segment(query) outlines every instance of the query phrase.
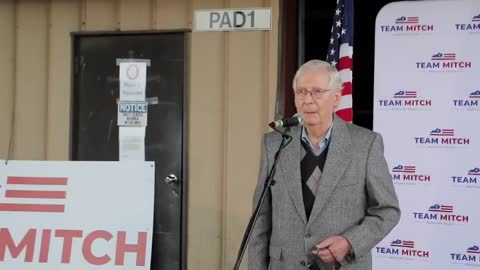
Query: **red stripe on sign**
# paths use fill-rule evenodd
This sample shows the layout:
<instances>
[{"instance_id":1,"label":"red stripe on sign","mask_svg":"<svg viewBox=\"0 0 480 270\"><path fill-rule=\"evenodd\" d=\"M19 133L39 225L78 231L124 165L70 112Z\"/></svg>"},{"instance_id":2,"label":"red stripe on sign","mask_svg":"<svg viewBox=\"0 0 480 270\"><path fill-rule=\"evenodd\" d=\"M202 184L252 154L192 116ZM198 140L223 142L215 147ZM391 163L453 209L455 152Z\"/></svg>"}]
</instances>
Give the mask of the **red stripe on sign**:
<instances>
[{"instance_id":1,"label":"red stripe on sign","mask_svg":"<svg viewBox=\"0 0 480 270\"><path fill-rule=\"evenodd\" d=\"M336 111L336 114L342 119L347 122L352 122L353 118L353 113L352 108L348 108L344 109Z\"/></svg>"},{"instance_id":2,"label":"red stripe on sign","mask_svg":"<svg viewBox=\"0 0 480 270\"><path fill-rule=\"evenodd\" d=\"M63 213L64 211L65 206L63 205L57 205L35 204L18 204L0 203L0 211L25 212L48 212Z\"/></svg>"},{"instance_id":3,"label":"red stripe on sign","mask_svg":"<svg viewBox=\"0 0 480 270\"><path fill-rule=\"evenodd\" d=\"M338 69L339 71L345 69L351 69L352 67L352 58L346 56L339 59Z\"/></svg>"},{"instance_id":4,"label":"red stripe on sign","mask_svg":"<svg viewBox=\"0 0 480 270\"><path fill-rule=\"evenodd\" d=\"M352 93L352 83L350 82L346 82L342 84L344 85L343 86L342 95L351 95Z\"/></svg>"},{"instance_id":5,"label":"red stripe on sign","mask_svg":"<svg viewBox=\"0 0 480 270\"><path fill-rule=\"evenodd\" d=\"M10 198L28 198L49 199L65 199L66 197L66 192L64 191L42 191L20 190L7 190L5 194L5 197Z\"/></svg>"},{"instance_id":6,"label":"red stripe on sign","mask_svg":"<svg viewBox=\"0 0 480 270\"><path fill-rule=\"evenodd\" d=\"M61 177L15 177L9 176L6 184L32 185L67 185L67 178Z\"/></svg>"}]
</instances>

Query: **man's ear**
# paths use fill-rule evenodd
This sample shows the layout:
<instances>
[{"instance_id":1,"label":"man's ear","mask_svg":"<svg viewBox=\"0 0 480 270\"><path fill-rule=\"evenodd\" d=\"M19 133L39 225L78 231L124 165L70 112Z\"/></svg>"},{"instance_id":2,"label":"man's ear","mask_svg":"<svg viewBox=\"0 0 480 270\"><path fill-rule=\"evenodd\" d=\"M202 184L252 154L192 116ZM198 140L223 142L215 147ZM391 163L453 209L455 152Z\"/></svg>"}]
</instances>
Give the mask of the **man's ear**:
<instances>
[{"instance_id":1,"label":"man's ear","mask_svg":"<svg viewBox=\"0 0 480 270\"><path fill-rule=\"evenodd\" d=\"M335 95L335 100L334 109L336 110L340 104L340 103L342 96L342 90L340 89L341 90L336 90Z\"/></svg>"}]
</instances>

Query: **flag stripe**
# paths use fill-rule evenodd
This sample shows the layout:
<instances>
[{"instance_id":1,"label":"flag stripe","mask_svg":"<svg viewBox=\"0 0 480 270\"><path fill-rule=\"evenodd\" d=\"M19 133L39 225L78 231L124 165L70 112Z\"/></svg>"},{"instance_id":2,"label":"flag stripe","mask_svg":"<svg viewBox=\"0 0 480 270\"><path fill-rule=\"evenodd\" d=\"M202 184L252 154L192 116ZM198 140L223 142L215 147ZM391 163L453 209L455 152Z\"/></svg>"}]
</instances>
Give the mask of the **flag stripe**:
<instances>
[{"instance_id":1,"label":"flag stripe","mask_svg":"<svg viewBox=\"0 0 480 270\"><path fill-rule=\"evenodd\" d=\"M341 80L343 84L342 98L341 105L337 109L336 113L339 117L348 122L352 122L353 117L352 104L352 84L353 48L354 14L353 10L354 0L337 0L335 11L333 16L330 40L326 60L334 66L340 73Z\"/></svg>"},{"instance_id":2,"label":"flag stripe","mask_svg":"<svg viewBox=\"0 0 480 270\"><path fill-rule=\"evenodd\" d=\"M353 112L351 108L346 108L348 109L344 109L336 111L336 113L340 118L345 119L352 119L353 117Z\"/></svg>"},{"instance_id":3,"label":"flag stripe","mask_svg":"<svg viewBox=\"0 0 480 270\"><path fill-rule=\"evenodd\" d=\"M350 95L343 95L340 101L339 107L338 105L337 110L341 110L351 108L352 106L352 96Z\"/></svg>"},{"instance_id":4,"label":"flag stripe","mask_svg":"<svg viewBox=\"0 0 480 270\"><path fill-rule=\"evenodd\" d=\"M63 213L64 211L65 206L64 205L46 204L18 204L0 203L0 211L4 211L25 212L48 212Z\"/></svg>"},{"instance_id":5,"label":"flag stripe","mask_svg":"<svg viewBox=\"0 0 480 270\"><path fill-rule=\"evenodd\" d=\"M347 69L344 69L339 71L342 82L352 82L352 71Z\"/></svg>"},{"instance_id":6,"label":"flag stripe","mask_svg":"<svg viewBox=\"0 0 480 270\"><path fill-rule=\"evenodd\" d=\"M65 199L66 197L66 192L64 191L43 191L21 190L7 190L5 194L5 197L10 198L28 198L49 199Z\"/></svg>"},{"instance_id":7,"label":"flag stripe","mask_svg":"<svg viewBox=\"0 0 480 270\"><path fill-rule=\"evenodd\" d=\"M397 244L393 244L390 246L399 247L413 248L414 247L413 243L412 245L407 245Z\"/></svg>"},{"instance_id":8,"label":"flag stripe","mask_svg":"<svg viewBox=\"0 0 480 270\"><path fill-rule=\"evenodd\" d=\"M339 59L338 70L350 69L352 66L352 58L348 57L343 57Z\"/></svg>"},{"instance_id":9,"label":"flag stripe","mask_svg":"<svg viewBox=\"0 0 480 270\"><path fill-rule=\"evenodd\" d=\"M348 57L350 57L350 59L353 55L353 47L346 43L344 43L340 45L339 58Z\"/></svg>"},{"instance_id":10,"label":"flag stripe","mask_svg":"<svg viewBox=\"0 0 480 270\"><path fill-rule=\"evenodd\" d=\"M7 184L29 185L67 185L67 178L59 177L15 177L9 176L7 180Z\"/></svg>"},{"instance_id":11,"label":"flag stripe","mask_svg":"<svg viewBox=\"0 0 480 270\"><path fill-rule=\"evenodd\" d=\"M345 82L344 84L343 82L343 86L342 95L344 96L348 95L352 95L352 83L350 82Z\"/></svg>"}]
</instances>

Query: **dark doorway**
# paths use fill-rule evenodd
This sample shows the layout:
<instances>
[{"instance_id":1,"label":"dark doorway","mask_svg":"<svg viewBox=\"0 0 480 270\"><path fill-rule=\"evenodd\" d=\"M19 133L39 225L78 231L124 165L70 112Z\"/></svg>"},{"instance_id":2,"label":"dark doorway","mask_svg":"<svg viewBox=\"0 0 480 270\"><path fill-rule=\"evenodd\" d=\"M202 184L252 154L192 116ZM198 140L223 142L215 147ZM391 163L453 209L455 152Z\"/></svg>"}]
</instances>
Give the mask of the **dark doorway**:
<instances>
[{"instance_id":1,"label":"dark doorway","mask_svg":"<svg viewBox=\"0 0 480 270\"><path fill-rule=\"evenodd\" d=\"M185 84L185 56L186 34L182 32L162 33L113 33L91 34L79 33L73 35L74 72L73 78L72 117L72 138L71 159L86 161L118 161L119 151L118 147L117 102L119 95L119 70L115 59L135 58L140 59L150 59L151 65L147 70L146 98L154 101L149 105L145 141L145 157L147 161L155 161L155 194L153 244L151 270L173 269L185 269L186 203L186 177ZM179 180L172 182L172 175L167 183L166 178L173 174Z\"/></svg>"}]
</instances>

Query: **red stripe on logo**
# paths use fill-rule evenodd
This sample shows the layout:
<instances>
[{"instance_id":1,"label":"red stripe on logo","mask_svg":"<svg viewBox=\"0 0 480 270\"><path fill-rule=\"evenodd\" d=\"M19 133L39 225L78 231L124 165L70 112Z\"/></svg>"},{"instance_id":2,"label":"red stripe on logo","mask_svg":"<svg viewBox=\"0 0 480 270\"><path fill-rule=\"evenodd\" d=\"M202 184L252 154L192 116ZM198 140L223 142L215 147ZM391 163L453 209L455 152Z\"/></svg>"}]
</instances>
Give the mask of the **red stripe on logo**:
<instances>
[{"instance_id":1,"label":"red stripe on logo","mask_svg":"<svg viewBox=\"0 0 480 270\"><path fill-rule=\"evenodd\" d=\"M67 178L63 177L15 177L9 176L7 180L7 184L29 185L67 185Z\"/></svg>"},{"instance_id":2,"label":"red stripe on logo","mask_svg":"<svg viewBox=\"0 0 480 270\"><path fill-rule=\"evenodd\" d=\"M57 205L35 204L16 204L0 203L0 211L25 212L46 212L63 213L64 211L65 206L63 205Z\"/></svg>"},{"instance_id":3,"label":"red stripe on logo","mask_svg":"<svg viewBox=\"0 0 480 270\"><path fill-rule=\"evenodd\" d=\"M5 194L5 197L10 198L29 198L50 199L65 199L66 197L66 192L64 191L41 191L19 190L7 190Z\"/></svg>"}]
</instances>

